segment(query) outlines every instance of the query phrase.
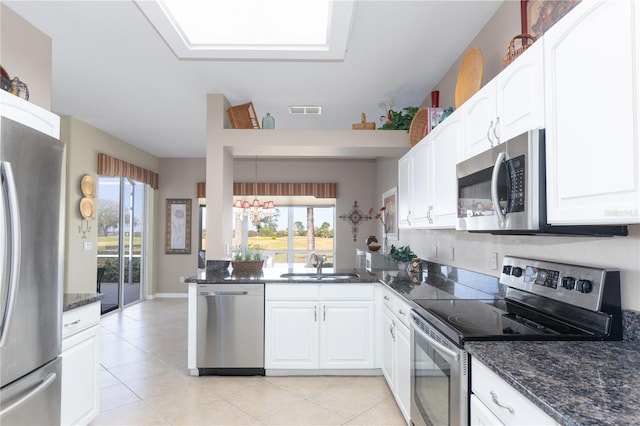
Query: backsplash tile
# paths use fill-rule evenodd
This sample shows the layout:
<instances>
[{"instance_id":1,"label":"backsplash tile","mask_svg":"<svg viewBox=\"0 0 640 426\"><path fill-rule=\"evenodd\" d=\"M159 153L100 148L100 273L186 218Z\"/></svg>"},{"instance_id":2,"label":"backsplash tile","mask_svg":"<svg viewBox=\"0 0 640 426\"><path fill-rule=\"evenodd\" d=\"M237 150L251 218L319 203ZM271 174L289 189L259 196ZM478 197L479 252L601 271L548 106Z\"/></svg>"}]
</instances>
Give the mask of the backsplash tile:
<instances>
[{"instance_id":1,"label":"backsplash tile","mask_svg":"<svg viewBox=\"0 0 640 426\"><path fill-rule=\"evenodd\" d=\"M631 310L622 310L623 334L623 340L632 343L640 343L640 312Z\"/></svg>"}]
</instances>

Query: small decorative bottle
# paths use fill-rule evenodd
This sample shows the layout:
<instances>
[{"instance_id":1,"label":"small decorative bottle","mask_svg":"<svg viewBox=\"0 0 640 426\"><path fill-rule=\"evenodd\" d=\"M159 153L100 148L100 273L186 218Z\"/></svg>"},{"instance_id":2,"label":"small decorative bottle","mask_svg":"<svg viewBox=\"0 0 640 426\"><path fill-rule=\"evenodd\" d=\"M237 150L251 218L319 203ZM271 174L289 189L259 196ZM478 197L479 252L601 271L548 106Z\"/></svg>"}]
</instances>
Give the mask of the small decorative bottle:
<instances>
[{"instance_id":1,"label":"small decorative bottle","mask_svg":"<svg viewBox=\"0 0 640 426\"><path fill-rule=\"evenodd\" d=\"M275 121L274 117L271 116L269 112L267 112L266 116L262 118L262 128L265 129L275 129Z\"/></svg>"}]
</instances>

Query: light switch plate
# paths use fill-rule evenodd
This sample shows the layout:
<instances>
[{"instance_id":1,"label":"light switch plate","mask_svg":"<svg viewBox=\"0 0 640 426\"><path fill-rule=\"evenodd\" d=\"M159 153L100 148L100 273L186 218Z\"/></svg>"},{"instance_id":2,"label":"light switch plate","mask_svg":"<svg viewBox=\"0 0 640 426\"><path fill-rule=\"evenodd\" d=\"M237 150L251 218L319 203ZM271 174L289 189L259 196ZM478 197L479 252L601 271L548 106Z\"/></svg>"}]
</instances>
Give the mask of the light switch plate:
<instances>
[{"instance_id":1,"label":"light switch plate","mask_svg":"<svg viewBox=\"0 0 640 426\"><path fill-rule=\"evenodd\" d=\"M83 247L84 251L88 251L92 250L92 246L93 248L92 242L91 242L88 241L83 243Z\"/></svg>"},{"instance_id":2,"label":"light switch plate","mask_svg":"<svg viewBox=\"0 0 640 426\"><path fill-rule=\"evenodd\" d=\"M489 265L490 269L495 270L499 269L498 268L498 256L496 252L491 252L489 256Z\"/></svg>"}]
</instances>

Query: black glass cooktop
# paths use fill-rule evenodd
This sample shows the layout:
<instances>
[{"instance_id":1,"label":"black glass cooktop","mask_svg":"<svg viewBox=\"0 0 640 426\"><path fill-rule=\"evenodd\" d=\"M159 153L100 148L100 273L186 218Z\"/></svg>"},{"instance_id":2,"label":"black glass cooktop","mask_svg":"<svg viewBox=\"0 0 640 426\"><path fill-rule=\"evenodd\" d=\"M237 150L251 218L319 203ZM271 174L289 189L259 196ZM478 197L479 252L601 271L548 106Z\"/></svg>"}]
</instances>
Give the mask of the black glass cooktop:
<instances>
[{"instance_id":1,"label":"black glass cooktop","mask_svg":"<svg viewBox=\"0 0 640 426\"><path fill-rule=\"evenodd\" d=\"M413 300L421 308L419 312L425 319L455 342L462 344L466 341L479 340L570 340L599 339L593 333L552 318L506 299L495 299L469 300L459 299L441 300Z\"/></svg>"}]
</instances>

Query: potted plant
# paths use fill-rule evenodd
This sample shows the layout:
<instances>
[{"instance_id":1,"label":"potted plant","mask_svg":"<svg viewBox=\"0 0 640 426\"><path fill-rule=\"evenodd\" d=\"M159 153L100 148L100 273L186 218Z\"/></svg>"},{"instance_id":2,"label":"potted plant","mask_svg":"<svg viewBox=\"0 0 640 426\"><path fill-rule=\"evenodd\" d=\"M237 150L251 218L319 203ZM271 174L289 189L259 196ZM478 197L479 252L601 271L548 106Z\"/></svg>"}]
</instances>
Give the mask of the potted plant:
<instances>
[{"instance_id":1,"label":"potted plant","mask_svg":"<svg viewBox=\"0 0 640 426\"><path fill-rule=\"evenodd\" d=\"M249 244L249 245L236 252L231 263L234 271L248 271L246 272L259 271L262 269L264 262L262 259L262 254L265 248L257 244Z\"/></svg>"},{"instance_id":2,"label":"potted plant","mask_svg":"<svg viewBox=\"0 0 640 426\"><path fill-rule=\"evenodd\" d=\"M388 111L388 119L386 123L378 129L385 130L405 130L409 131L412 122L414 117L419 109L419 107L405 107L402 111L398 112L391 110Z\"/></svg>"},{"instance_id":3,"label":"potted plant","mask_svg":"<svg viewBox=\"0 0 640 426\"><path fill-rule=\"evenodd\" d=\"M410 246L402 246L397 248L392 244L386 259L394 261L398 264L398 269L403 270L408 270L411 260L416 257L415 253L411 250Z\"/></svg>"}]
</instances>

